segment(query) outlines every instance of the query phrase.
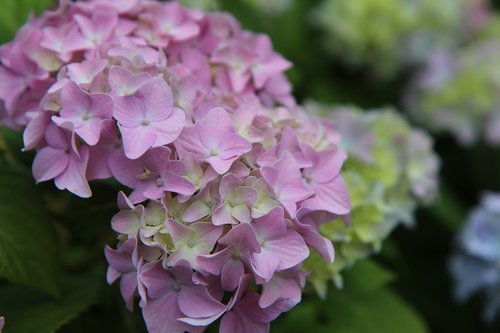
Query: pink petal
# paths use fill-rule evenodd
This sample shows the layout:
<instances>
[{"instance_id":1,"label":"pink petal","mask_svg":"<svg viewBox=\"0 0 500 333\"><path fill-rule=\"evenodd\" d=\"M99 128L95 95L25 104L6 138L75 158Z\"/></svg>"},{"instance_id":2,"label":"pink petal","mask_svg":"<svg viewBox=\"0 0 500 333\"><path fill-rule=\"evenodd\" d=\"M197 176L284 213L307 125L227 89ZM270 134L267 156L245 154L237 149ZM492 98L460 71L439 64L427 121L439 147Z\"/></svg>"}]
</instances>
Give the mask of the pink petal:
<instances>
[{"instance_id":1,"label":"pink petal","mask_svg":"<svg viewBox=\"0 0 500 333\"><path fill-rule=\"evenodd\" d=\"M23 133L24 149L29 150L33 149L42 143L44 139L45 131L50 121L50 114L47 112L40 112L29 122Z\"/></svg>"},{"instance_id":2,"label":"pink petal","mask_svg":"<svg viewBox=\"0 0 500 333\"><path fill-rule=\"evenodd\" d=\"M273 255L270 251L263 249L260 253L256 253L252 254L251 259L253 271L259 276L265 280L265 281L269 281L271 279L278 268L280 260L278 256Z\"/></svg>"},{"instance_id":3,"label":"pink petal","mask_svg":"<svg viewBox=\"0 0 500 333\"><path fill-rule=\"evenodd\" d=\"M270 282L264 284L263 287L261 296L259 300L259 306L263 308L267 308L272 305L281 298L288 299L301 299L301 287L299 283L298 278L292 277L283 277L278 274L269 281Z\"/></svg>"},{"instance_id":4,"label":"pink petal","mask_svg":"<svg viewBox=\"0 0 500 333\"><path fill-rule=\"evenodd\" d=\"M269 329L269 324L256 323L252 321L247 317L238 312L231 311L224 315L221 321L219 333L232 333L236 332L241 333L268 333L270 328Z\"/></svg>"},{"instance_id":5,"label":"pink petal","mask_svg":"<svg viewBox=\"0 0 500 333\"><path fill-rule=\"evenodd\" d=\"M89 156L88 147L84 146L80 148L80 159L74 153L70 155L68 165L64 172L58 176L55 180L56 187L62 190L65 189L83 198L89 198L92 194L89 185L85 176L88 159Z\"/></svg>"},{"instance_id":6,"label":"pink petal","mask_svg":"<svg viewBox=\"0 0 500 333\"><path fill-rule=\"evenodd\" d=\"M79 87L76 83L70 81L66 84L65 84L61 91L61 117L66 118L75 118L80 117L82 112L86 112L90 111L92 106L90 98L88 94Z\"/></svg>"},{"instance_id":7,"label":"pink petal","mask_svg":"<svg viewBox=\"0 0 500 333\"><path fill-rule=\"evenodd\" d=\"M200 333L205 329L202 327L194 327L192 326L177 320L179 318L183 316L183 315L178 306L176 293L170 292L157 299L149 300L146 306L143 307L142 312L149 333L178 333L183 332Z\"/></svg>"},{"instance_id":8,"label":"pink petal","mask_svg":"<svg viewBox=\"0 0 500 333\"><path fill-rule=\"evenodd\" d=\"M88 144L88 145L93 146L98 143L101 131L101 127L102 121L99 119L89 119L81 124L79 127L74 129L74 132Z\"/></svg>"},{"instance_id":9,"label":"pink petal","mask_svg":"<svg viewBox=\"0 0 500 333\"><path fill-rule=\"evenodd\" d=\"M133 229L138 229L141 224L141 218L144 211L144 207L140 205L134 210L125 210L121 211L114 215L111 221L112 229L117 232L128 235Z\"/></svg>"},{"instance_id":10,"label":"pink petal","mask_svg":"<svg viewBox=\"0 0 500 333\"><path fill-rule=\"evenodd\" d=\"M191 232L189 227L176 221L176 220L170 218L165 221L165 225L174 243L178 243L182 241L187 239L190 235Z\"/></svg>"},{"instance_id":11,"label":"pink petal","mask_svg":"<svg viewBox=\"0 0 500 333\"><path fill-rule=\"evenodd\" d=\"M150 126L156 129L157 133L157 138L153 146L155 147L165 145L170 143L177 139L181 133L185 125L186 121L186 116L183 110L177 108L173 108L171 115L165 120L151 123Z\"/></svg>"},{"instance_id":12,"label":"pink petal","mask_svg":"<svg viewBox=\"0 0 500 333\"><path fill-rule=\"evenodd\" d=\"M143 166L141 160L133 160L127 159L123 151L121 149L112 153L109 159L109 167L112 174L120 183L128 187L133 188L137 182L137 175L143 171Z\"/></svg>"},{"instance_id":13,"label":"pink petal","mask_svg":"<svg viewBox=\"0 0 500 333\"><path fill-rule=\"evenodd\" d=\"M226 224L235 224L238 222L233 219L232 215L232 211L231 207L227 204L222 204L217 208L216 208L212 216L212 223L217 226L220 226Z\"/></svg>"},{"instance_id":14,"label":"pink petal","mask_svg":"<svg viewBox=\"0 0 500 333\"><path fill-rule=\"evenodd\" d=\"M186 21L186 22L179 26L178 26L171 30L171 35L173 40L178 41L183 41L191 38L194 37L199 34L200 30L199 25L194 22L190 21Z\"/></svg>"},{"instance_id":15,"label":"pink petal","mask_svg":"<svg viewBox=\"0 0 500 333\"><path fill-rule=\"evenodd\" d=\"M97 117L101 119L111 119L113 115L113 101L110 95L102 93L93 93L89 96L92 103L92 116Z\"/></svg>"},{"instance_id":16,"label":"pink petal","mask_svg":"<svg viewBox=\"0 0 500 333\"><path fill-rule=\"evenodd\" d=\"M264 87L266 81L274 75L283 72L287 69L291 67L291 63L278 54L273 54L267 61L263 61L258 63L252 69L252 73L254 81L255 86L259 89Z\"/></svg>"},{"instance_id":17,"label":"pink petal","mask_svg":"<svg viewBox=\"0 0 500 333\"><path fill-rule=\"evenodd\" d=\"M213 298L206 287L200 286L187 287L183 286L179 293L178 300L179 307L182 313L187 316L193 318L204 318L213 316L219 313L225 309L224 305Z\"/></svg>"},{"instance_id":18,"label":"pink petal","mask_svg":"<svg viewBox=\"0 0 500 333\"><path fill-rule=\"evenodd\" d=\"M267 241L261 253L267 252L268 254L279 258L279 264L278 269L281 270L287 269L302 263L305 259L309 257L309 250L304 240L295 230L289 229L283 237L272 241Z\"/></svg>"},{"instance_id":19,"label":"pink petal","mask_svg":"<svg viewBox=\"0 0 500 333\"><path fill-rule=\"evenodd\" d=\"M146 73L133 74L133 73L122 67L118 66L112 66L109 72L109 83L112 90L115 95L122 96L131 95L135 93L150 77L150 75Z\"/></svg>"},{"instance_id":20,"label":"pink petal","mask_svg":"<svg viewBox=\"0 0 500 333\"><path fill-rule=\"evenodd\" d=\"M226 173L230 168L233 163L238 157L239 156L234 156L234 157L226 159L222 159L219 157L210 157L206 159L206 160L213 168L217 173L221 175Z\"/></svg>"},{"instance_id":21,"label":"pink petal","mask_svg":"<svg viewBox=\"0 0 500 333\"><path fill-rule=\"evenodd\" d=\"M48 145L54 148L62 150L67 150L70 146L70 142L69 133L61 128L53 124L49 124L46 129L45 136L46 142L47 140Z\"/></svg>"},{"instance_id":22,"label":"pink petal","mask_svg":"<svg viewBox=\"0 0 500 333\"><path fill-rule=\"evenodd\" d=\"M248 224L239 224L234 227L223 237L219 241L219 243L224 245L236 247L242 249L248 250L251 252L260 252L260 246L256 238L253 228Z\"/></svg>"},{"instance_id":23,"label":"pink petal","mask_svg":"<svg viewBox=\"0 0 500 333\"><path fill-rule=\"evenodd\" d=\"M233 208L231 212L233 217L237 219L239 222L244 223L250 223L252 220L250 212L250 209L245 205L241 204L234 207Z\"/></svg>"},{"instance_id":24,"label":"pink petal","mask_svg":"<svg viewBox=\"0 0 500 333\"><path fill-rule=\"evenodd\" d=\"M255 220L253 226L259 238L265 240L271 240L279 238L285 235L286 231L286 226L284 218L284 209L280 207L276 207L271 210L265 215L256 219Z\"/></svg>"},{"instance_id":25,"label":"pink petal","mask_svg":"<svg viewBox=\"0 0 500 333\"><path fill-rule=\"evenodd\" d=\"M65 151L57 149L50 147L43 148L37 153L33 162L32 170L35 179L39 182L48 181L46 180L52 179L60 175L68 167L69 161L69 155Z\"/></svg>"},{"instance_id":26,"label":"pink petal","mask_svg":"<svg viewBox=\"0 0 500 333\"><path fill-rule=\"evenodd\" d=\"M151 79L141 86L141 88L137 91L136 96L143 99L146 109L143 111L147 117L148 120L152 122L158 122L167 119L171 114L173 107L173 95L171 90L163 78L157 77Z\"/></svg>"},{"instance_id":27,"label":"pink petal","mask_svg":"<svg viewBox=\"0 0 500 333\"><path fill-rule=\"evenodd\" d=\"M134 298L137 293L138 282L137 277L137 272L126 274L121 277L120 286L120 290L123 298L126 303L126 306L129 311L133 311L133 304Z\"/></svg>"},{"instance_id":28,"label":"pink petal","mask_svg":"<svg viewBox=\"0 0 500 333\"><path fill-rule=\"evenodd\" d=\"M132 254L135 248L137 243L136 239L132 239L125 241L116 251L108 246L105 247L105 253L106 259L111 267L118 272L122 274L132 272L134 272L136 269L132 262Z\"/></svg>"},{"instance_id":29,"label":"pink petal","mask_svg":"<svg viewBox=\"0 0 500 333\"><path fill-rule=\"evenodd\" d=\"M98 74L102 72L107 65L108 61L104 59L97 59L99 60L88 61L84 61L81 63L72 63L67 66L68 74L69 78L74 82L78 84L90 84Z\"/></svg>"},{"instance_id":30,"label":"pink petal","mask_svg":"<svg viewBox=\"0 0 500 333\"><path fill-rule=\"evenodd\" d=\"M134 128L129 128L119 125L119 127L122 137L125 154L128 158L132 159L136 159L140 157L155 143L156 139L156 135L155 131L152 127L148 126L141 126Z\"/></svg>"},{"instance_id":31,"label":"pink petal","mask_svg":"<svg viewBox=\"0 0 500 333\"><path fill-rule=\"evenodd\" d=\"M337 215L347 215L351 210L351 204L346 184L342 176L340 175L327 183L321 183L311 182L310 185L316 196L304 201L301 206L310 210L322 210L330 212Z\"/></svg>"},{"instance_id":32,"label":"pink petal","mask_svg":"<svg viewBox=\"0 0 500 333\"><path fill-rule=\"evenodd\" d=\"M211 214L211 209L208 205L201 201L194 201L188 208L184 213L183 215L183 219L187 222L193 222L201 219Z\"/></svg>"},{"instance_id":33,"label":"pink petal","mask_svg":"<svg viewBox=\"0 0 500 333\"><path fill-rule=\"evenodd\" d=\"M173 298L177 299L176 293L171 294L173 290L172 287L175 281L175 280L171 273L163 268L160 261L156 261L144 265L140 273L140 279L146 288L148 295L151 299L157 299L170 294Z\"/></svg>"},{"instance_id":34,"label":"pink petal","mask_svg":"<svg viewBox=\"0 0 500 333\"><path fill-rule=\"evenodd\" d=\"M229 199L233 195L233 191L241 184L241 180L233 174L227 174L222 177L221 183L220 181L219 191L221 198L225 199Z\"/></svg>"},{"instance_id":35,"label":"pink petal","mask_svg":"<svg viewBox=\"0 0 500 333\"><path fill-rule=\"evenodd\" d=\"M23 77L17 75L3 66L0 66L0 99L4 99L7 110L9 110L12 108L15 101L23 92L27 87L27 85Z\"/></svg>"},{"instance_id":36,"label":"pink petal","mask_svg":"<svg viewBox=\"0 0 500 333\"><path fill-rule=\"evenodd\" d=\"M224 264L228 259L230 254L231 249L232 248L228 247L211 255L198 256L197 261L202 270L214 275L220 275L222 268Z\"/></svg>"},{"instance_id":37,"label":"pink petal","mask_svg":"<svg viewBox=\"0 0 500 333\"><path fill-rule=\"evenodd\" d=\"M241 277L244 275L245 271L243 263L240 260L229 258L222 267L221 274L221 285L224 290L232 290L236 289L239 283Z\"/></svg>"}]
</instances>

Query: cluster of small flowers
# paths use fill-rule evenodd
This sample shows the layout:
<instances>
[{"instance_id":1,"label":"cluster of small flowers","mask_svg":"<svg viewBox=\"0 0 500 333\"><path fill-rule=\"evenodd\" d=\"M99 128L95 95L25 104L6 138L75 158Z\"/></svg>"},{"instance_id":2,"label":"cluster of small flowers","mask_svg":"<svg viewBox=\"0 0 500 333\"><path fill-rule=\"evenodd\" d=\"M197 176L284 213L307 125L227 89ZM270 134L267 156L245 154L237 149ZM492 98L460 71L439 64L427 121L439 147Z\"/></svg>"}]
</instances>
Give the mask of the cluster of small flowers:
<instances>
[{"instance_id":1,"label":"cluster of small flowers","mask_svg":"<svg viewBox=\"0 0 500 333\"><path fill-rule=\"evenodd\" d=\"M350 213L350 203L345 183L340 173L346 154L338 145L340 138L331 122L307 116L295 103L283 71L291 65L273 50L268 37L243 31L230 15L183 8L175 2L163 3L144 0L98 0L74 2L62 0L57 10L32 19L18 33L15 40L0 49L0 99L3 103L4 122L24 129L25 149L37 149L32 171L37 181L55 180L56 186L86 198L91 195L88 180L113 178L133 191L129 196L121 193L118 200L121 211L112 219L112 227L120 235L117 249L106 248L105 253L109 263L108 282L120 279L121 291L129 309L133 309L134 297L138 296L149 332L199 332L221 317L220 332L267 332L270 321L299 302L305 277L300 268L312 247L331 262L334 256L332 243L318 232L319 225Z\"/></svg>"},{"instance_id":2,"label":"cluster of small flowers","mask_svg":"<svg viewBox=\"0 0 500 333\"><path fill-rule=\"evenodd\" d=\"M490 321L500 314L500 193L489 193L483 197L480 205L472 211L458 238L458 248L450 261L450 269L455 282L455 298L462 303L476 293L483 292L487 297L487 304L484 314L486 320Z\"/></svg>"},{"instance_id":3,"label":"cluster of small flowers","mask_svg":"<svg viewBox=\"0 0 500 333\"><path fill-rule=\"evenodd\" d=\"M311 273L307 278L322 297L326 294L328 281L333 280L338 287L342 286L342 271L350 267L357 261L379 251L385 238L400 224L413 225L414 210L419 205L430 203L437 193L438 183L439 160L432 148L432 139L425 132L412 128L402 116L390 109L374 110L365 112L354 107L337 107L329 108L312 103L307 106L308 110L328 116L333 119L342 136L341 145L348 153L349 158L343 166L343 175L347 184L352 204L352 219L348 225L339 220L323 225L320 230L323 235L333 241L336 252L335 262L329 265L321 258L313 254L306 262L305 266Z\"/></svg>"},{"instance_id":4,"label":"cluster of small flowers","mask_svg":"<svg viewBox=\"0 0 500 333\"><path fill-rule=\"evenodd\" d=\"M470 145L482 139L489 144L496 146L500 144L500 108L497 96L497 92L500 88L498 77L498 72L491 69L499 66L498 54L500 50L500 17L491 14L464 45L457 48L445 48L437 49L431 53L426 62L425 66L412 84L408 92L406 103L411 114L416 120L431 131L450 133L463 145Z\"/></svg>"},{"instance_id":5,"label":"cluster of small flowers","mask_svg":"<svg viewBox=\"0 0 500 333\"><path fill-rule=\"evenodd\" d=\"M197 332L222 316L220 332L267 332L270 321L300 301L305 275L301 270L302 263L310 255L308 247L313 248L331 263L334 255L332 243L318 232L318 226L350 212L350 205L345 183L339 173L346 155L337 146L338 135L317 119L309 118L299 110L280 108L270 110L263 108L256 114L247 108L230 111L215 107L192 126L185 128L171 150L165 147L150 149L144 158L144 168L130 197L135 202L148 198L152 200L136 205L122 193L119 201L122 209L112 220L112 228L120 234L118 250L105 249L110 266L108 276L109 283L121 277L121 289L128 306L132 307L134 296L139 294L145 320L151 332L159 332L161 327L172 327L173 331ZM241 115L249 121L245 127L237 127ZM225 293L233 296L225 305L221 301ZM246 290L251 280L256 288ZM245 130L236 132L234 126Z\"/></svg>"},{"instance_id":6,"label":"cluster of small flowers","mask_svg":"<svg viewBox=\"0 0 500 333\"><path fill-rule=\"evenodd\" d=\"M420 63L431 50L438 46L450 44L454 44L465 28L463 23L465 19L468 23L473 24L478 20L480 5L477 0L444 0L440 1L428 0L381 0L377 1L369 0L348 1L324 0L320 5L315 14L315 22L323 32L326 47L336 56L347 64L357 67L365 67L373 70L376 75L383 78L392 76L400 71L403 67Z\"/></svg>"},{"instance_id":7,"label":"cluster of small flowers","mask_svg":"<svg viewBox=\"0 0 500 333\"><path fill-rule=\"evenodd\" d=\"M204 96L213 95L214 101L236 95L242 98L257 96L266 107L278 102L289 107L294 106L290 85L282 73L291 64L274 52L268 37L242 31L233 17L222 13L204 14L200 11L183 9L176 2L164 4L153 1L131 0L127 1L96 0L89 2L76 2L62 1L57 11L45 13L42 17L33 19L19 31L14 41L0 48L0 97L3 122L14 127L27 127L24 134L26 149L38 149L33 169L37 182L55 178L57 188L65 188L85 198L91 195L87 180L114 177L127 186L133 186L126 170L137 164L126 159L135 160L150 148L169 144L179 135L187 121L195 120L193 110L204 103L203 109L209 108ZM116 123L119 127L124 150L116 139Z\"/></svg>"}]
</instances>

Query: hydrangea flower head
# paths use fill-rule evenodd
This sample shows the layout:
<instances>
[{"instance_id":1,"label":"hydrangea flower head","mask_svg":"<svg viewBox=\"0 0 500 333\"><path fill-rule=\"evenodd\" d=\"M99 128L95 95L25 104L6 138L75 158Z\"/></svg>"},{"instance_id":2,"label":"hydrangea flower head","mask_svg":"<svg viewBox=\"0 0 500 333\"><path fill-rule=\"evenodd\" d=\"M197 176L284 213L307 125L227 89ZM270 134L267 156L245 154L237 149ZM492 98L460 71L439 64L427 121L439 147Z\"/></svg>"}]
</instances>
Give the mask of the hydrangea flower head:
<instances>
[{"instance_id":1,"label":"hydrangea flower head","mask_svg":"<svg viewBox=\"0 0 500 333\"><path fill-rule=\"evenodd\" d=\"M421 124L430 130L437 133L451 133L462 145L470 145L480 140L495 146L500 145L500 116L496 94L498 87L497 72L490 69L498 67L498 59L497 55L500 48L499 35L500 29L498 17L493 16L488 19L476 33L461 48L440 48L431 53L428 57L424 68L412 85L407 94L407 104L412 116Z\"/></svg>"},{"instance_id":2,"label":"hydrangea flower head","mask_svg":"<svg viewBox=\"0 0 500 333\"><path fill-rule=\"evenodd\" d=\"M462 303L476 293L485 293L487 302L484 312L485 319L491 321L500 314L500 306L498 299L500 292L500 271L499 267L500 259L500 196L496 193L488 193L482 199L481 204L471 212L458 237L457 249L450 260L450 268L455 284L455 298Z\"/></svg>"},{"instance_id":3,"label":"hydrangea flower head","mask_svg":"<svg viewBox=\"0 0 500 333\"><path fill-rule=\"evenodd\" d=\"M340 220L321 226L322 234L333 241L336 251L336 258L334 264L329 264L315 254L306 262L306 267L312 272L308 279L321 295L325 296L328 280L333 280L338 286L342 285L342 270L350 267L358 260L372 254L381 248L383 240L401 223L409 225L413 224L413 213L417 205L431 202L437 192L439 160L432 150L432 140L425 132L412 128L395 110L385 109L365 112L354 107L327 107L313 103L309 103L307 109L324 115L328 114L335 122L342 135L341 145L348 153L349 157L343 167L343 173L352 201L352 217L348 224ZM334 163L332 158L329 163Z\"/></svg>"},{"instance_id":4,"label":"hydrangea flower head","mask_svg":"<svg viewBox=\"0 0 500 333\"><path fill-rule=\"evenodd\" d=\"M386 0L376 1L368 0L352 1L322 0L314 15L315 22L323 32L325 44L329 50L346 64L356 67L369 68L380 77L391 77L403 67L421 62L426 54L437 46L455 44L461 34L462 21L470 16L469 11L468 0L445 0L441 1L423 0ZM473 19L471 25L479 19Z\"/></svg>"},{"instance_id":5,"label":"hydrangea flower head","mask_svg":"<svg viewBox=\"0 0 500 333\"><path fill-rule=\"evenodd\" d=\"M220 318L220 331L226 332L245 323L245 331L267 332L270 320L299 303L306 276L301 267L313 248L330 262L334 259L332 242L319 233L318 226L350 213L350 203L345 182L340 174L346 154L338 145L338 136L326 122L322 128L324 136L318 137L318 132L309 131L310 126L321 126L321 120L306 116L301 109L268 108L252 100L250 104L258 109L250 125L263 134L259 141L252 143L236 133L234 110L228 107L194 108L194 123L184 128L180 136L169 146L150 148L144 156L132 161L143 164L136 172L137 182L130 197L120 194L119 199L120 212L113 218L112 226L119 235L118 250L107 248L110 282L120 278L124 298L129 305L134 295L139 297L146 324L151 332L159 332L160 326L199 332ZM168 316L162 315L166 307L174 309Z\"/></svg>"},{"instance_id":6,"label":"hydrangea flower head","mask_svg":"<svg viewBox=\"0 0 500 333\"><path fill-rule=\"evenodd\" d=\"M274 51L268 38L242 31L233 17L219 13L207 14L183 8L175 2L164 4L147 1L118 2L96 1L62 2L57 10L32 19L22 27L13 41L0 48L0 100L2 104L2 123L18 128L26 128L24 135L26 149L36 149L39 153L33 171L37 181L55 179L59 188L66 188L80 196L90 196L87 180L113 176L129 187L139 182L126 176L130 168L136 170L142 167L138 160L151 148L162 147L175 141L181 158L187 161L192 154L198 162L204 155L216 172L224 173L240 155L250 150L250 143L236 132L247 131L247 138L263 133L250 126L253 118L239 116L234 128L224 106L236 94L246 100L254 99L268 108L279 102L292 109L295 104L290 94L290 87L282 72L291 65ZM200 135L210 134L209 147L199 147L185 153L186 138L194 137L194 131ZM193 114L194 108L204 108L203 112ZM54 135L64 137L55 144ZM220 129L212 122L219 118ZM59 161L53 166L48 161Z\"/></svg>"},{"instance_id":7,"label":"hydrangea flower head","mask_svg":"<svg viewBox=\"0 0 500 333\"><path fill-rule=\"evenodd\" d=\"M233 17L223 13L207 13L182 7L176 2L91 0L75 2L62 1L58 9L33 19L20 30L15 40L0 49L0 98L5 106L4 123L24 128L25 148L37 150L32 172L38 182L54 179L57 186L82 197L91 196L89 180L113 178L130 190L129 194L119 193L118 200L119 212L112 218L112 226L118 235L118 247L104 249L109 265L107 282L120 281L122 296L131 310L137 297L149 332L200 332L220 318L220 332L267 332L271 321L300 301L306 274L300 269L313 248L333 262L333 244L319 233L318 226L350 213L351 205L341 170L346 154L339 144L340 137L331 122L310 116L296 106L283 72L291 64L274 51L268 37L243 31ZM45 66L49 56L51 66Z\"/></svg>"}]
</instances>

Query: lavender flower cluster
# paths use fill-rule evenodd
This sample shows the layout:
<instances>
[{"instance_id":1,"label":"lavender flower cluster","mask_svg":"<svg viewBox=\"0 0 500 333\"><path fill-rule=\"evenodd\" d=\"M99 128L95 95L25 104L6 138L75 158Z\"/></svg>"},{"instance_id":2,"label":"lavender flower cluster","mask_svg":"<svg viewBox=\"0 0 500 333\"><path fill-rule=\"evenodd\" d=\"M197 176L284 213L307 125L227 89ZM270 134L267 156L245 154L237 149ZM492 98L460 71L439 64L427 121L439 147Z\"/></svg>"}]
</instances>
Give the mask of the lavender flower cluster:
<instances>
[{"instance_id":1,"label":"lavender flower cluster","mask_svg":"<svg viewBox=\"0 0 500 333\"><path fill-rule=\"evenodd\" d=\"M62 0L56 10L31 19L18 33L15 40L0 48L0 115L2 122L16 128L24 128L25 150L37 150L32 172L38 182L54 179L56 186L82 197L92 196L90 180L113 178L132 190L129 195L119 194L118 201L121 211L112 219L112 227L119 235L117 248L104 250L109 264L108 279L110 283L120 279L121 292L130 310L138 296L149 332L200 332L221 317L220 332L267 332L271 320L299 303L305 275L300 269L311 247L331 262L334 258L332 243L318 232L320 225L349 214L351 207L345 183L340 173L346 154L338 145L340 137L331 122L308 116L298 107L290 93L291 87L283 73L291 64L274 51L268 37L243 31L233 17L222 13L207 13L182 7L176 2L162 3L144 0L94 0L74 2Z\"/></svg>"}]
</instances>

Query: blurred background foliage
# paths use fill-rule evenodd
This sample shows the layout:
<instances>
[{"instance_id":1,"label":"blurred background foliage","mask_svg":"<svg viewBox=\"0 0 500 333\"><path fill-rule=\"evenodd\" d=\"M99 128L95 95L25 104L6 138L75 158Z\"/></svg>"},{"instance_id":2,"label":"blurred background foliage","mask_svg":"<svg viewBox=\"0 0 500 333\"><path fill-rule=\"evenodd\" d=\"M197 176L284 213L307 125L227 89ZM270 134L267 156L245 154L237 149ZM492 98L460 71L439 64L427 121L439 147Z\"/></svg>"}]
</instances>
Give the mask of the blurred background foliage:
<instances>
[{"instance_id":1,"label":"blurred background foliage","mask_svg":"<svg viewBox=\"0 0 500 333\"><path fill-rule=\"evenodd\" d=\"M20 134L7 129L0 129L0 274L0 314L6 317L6 333L93 332L145 332L138 310L131 314L124 307L117 285L109 287L105 284L104 244L113 244L114 238L109 222L115 211L117 185L108 181L94 184L94 197L84 200L56 190L51 182L34 186L29 170L33 155L21 152L22 140ZM468 210L477 203L484 190L500 191L500 151L482 141L466 147L460 146L450 134L436 134L436 149L442 161L440 194L435 204L417 211L416 226L412 229L398 228L384 244L379 254L373 258L359 262L344 275L344 289L338 291L332 286L325 299L321 300L313 293L306 294L302 303L272 324L272 332L316 332L349 333L500 332L500 323L483 323L480 295L464 304L456 304L452 297L453 284L447 268L449 255L454 246L456 232L465 220ZM300 103L312 99L321 103L352 104L369 109L391 106L405 110L404 95L419 65L413 64L396 69L398 40L387 40L390 50L369 49L375 63L366 63L361 52L355 63L348 63L340 56L346 46L332 47L333 40L320 28L322 18L319 11L329 12L321 0L184 0L185 4L229 11L235 15L245 29L270 34L275 48L295 65L288 75L294 86L294 93ZM7 42L32 11L38 13L52 4L52 0L0 0L0 42ZM400 9L413 1L407 0L383 1L395 11L389 30L404 27L406 35L419 29L444 32L430 14L426 22L410 23L397 16ZM372 30L375 21L361 25L359 34L377 34ZM457 1L447 1L438 16L459 5ZM336 0L368 5L375 5L380 0ZM5 237L15 225L17 238ZM12 259L19 256L31 258L24 263Z\"/></svg>"}]
</instances>

